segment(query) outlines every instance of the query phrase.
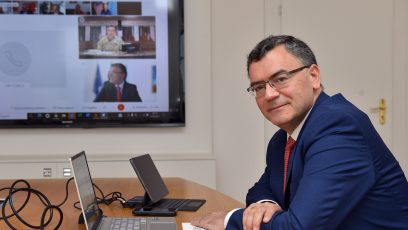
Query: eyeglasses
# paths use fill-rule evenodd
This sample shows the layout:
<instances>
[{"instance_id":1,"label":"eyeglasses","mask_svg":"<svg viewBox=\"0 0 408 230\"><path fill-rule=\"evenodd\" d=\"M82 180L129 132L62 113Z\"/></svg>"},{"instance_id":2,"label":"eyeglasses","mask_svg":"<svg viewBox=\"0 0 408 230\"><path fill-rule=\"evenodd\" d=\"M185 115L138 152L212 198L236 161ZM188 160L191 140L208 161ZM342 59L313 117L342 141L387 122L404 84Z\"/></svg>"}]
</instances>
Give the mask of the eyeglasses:
<instances>
[{"instance_id":1,"label":"eyeglasses","mask_svg":"<svg viewBox=\"0 0 408 230\"><path fill-rule=\"evenodd\" d=\"M107 74L112 75L118 75L124 73L120 71L109 71L109 73Z\"/></svg>"},{"instance_id":2,"label":"eyeglasses","mask_svg":"<svg viewBox=\"0 0 408 230\"><path fill-rule=\"evenodd\" d=\"M295 69L291 71L287 71L283 70L276 73L271 76L268 81L262 82L257 82L250 86L247 90L251 95L257 97L265 95L266 88L266 84L269 84L270 87L276 90L279 90L283 88L288 84L291 77L296 73L306 68L310 68L310 65L306 66L303 66L299 68Z\"/></svg>"}]
</instances>

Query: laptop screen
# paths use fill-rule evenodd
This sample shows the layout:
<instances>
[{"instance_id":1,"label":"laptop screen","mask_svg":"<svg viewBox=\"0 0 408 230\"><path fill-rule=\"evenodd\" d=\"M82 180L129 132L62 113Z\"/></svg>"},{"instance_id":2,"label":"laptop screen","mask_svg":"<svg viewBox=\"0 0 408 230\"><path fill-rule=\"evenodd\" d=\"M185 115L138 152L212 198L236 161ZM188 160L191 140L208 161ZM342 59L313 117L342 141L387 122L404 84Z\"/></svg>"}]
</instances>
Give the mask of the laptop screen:
<instances>
[{"instance_id":1,"label":"laptop screen","mask_svg":"<svg viewBox=\"0 0 408 230\"><path fill-rule=\"evenodd\" d=\"M99 209L97 202L88 165L85 153L83 150L82 152L70 158L71 163L74 175L74 177L83 214L87 229L94 229L94 227L97 223L102 217L102 213Z\"/></svg>"}]
</instances>

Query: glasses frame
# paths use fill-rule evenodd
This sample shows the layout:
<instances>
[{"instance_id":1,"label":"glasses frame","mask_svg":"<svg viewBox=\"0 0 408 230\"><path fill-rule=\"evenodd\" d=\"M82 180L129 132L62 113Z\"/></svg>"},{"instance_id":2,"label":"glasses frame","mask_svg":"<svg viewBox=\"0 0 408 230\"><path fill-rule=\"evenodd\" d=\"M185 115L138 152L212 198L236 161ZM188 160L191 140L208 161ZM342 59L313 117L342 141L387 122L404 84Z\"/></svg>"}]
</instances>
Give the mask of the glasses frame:
<instances>
[{"instance_id":1,"label":"glasses frame","mask_svg":"<svg viewBox=\"0 0 408 230\"><path fill-rule=\"evenodd\" d=\"M108 75L117 75L122 74L125 72L119 71L110 71L109 70Z\"/></svg>"},{"instance_id":2,"label":"glasses frame","mask_svg":"<svg viewBox=\"0 0 408 230\"><path fill-rule=\"evenodd\" d=\"M301 67L300 67L290 71L279 71L271 76L267 81L262 82L258 82L253 85L252 85L246 89L249 94L256 97L259 96L255 91L255 90L254 86L257 85L263 84L264 86L265 91L266 89L266 84L267 84L272 88L276 90L282 89L281 88L285 85L280 85L280 86L273 82L273 79L277 76L284 74L287 75L288 79L289 79L296 73L306 68L310 68L312 66L310 65L306 65Z\"/></svg>"}]
</instances>

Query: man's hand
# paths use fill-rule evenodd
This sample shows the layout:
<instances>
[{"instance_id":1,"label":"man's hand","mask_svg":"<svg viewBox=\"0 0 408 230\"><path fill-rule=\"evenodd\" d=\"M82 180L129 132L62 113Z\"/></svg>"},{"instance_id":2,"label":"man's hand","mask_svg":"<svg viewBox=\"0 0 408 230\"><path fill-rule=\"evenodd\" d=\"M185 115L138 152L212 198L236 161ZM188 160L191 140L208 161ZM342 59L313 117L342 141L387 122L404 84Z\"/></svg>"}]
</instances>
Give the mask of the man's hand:
<instances>
[{"instance_id":1,"label":"man's hand","mask_svg":"<svg viewBox=\"0 0 408 230\"><path fill-rule=\"evenodd\" d=\"M227 212L214 212L205 216L196 218L191 221L191 224L195 226L210 230L223 230L224 228L224 220L227 214Z\"/></svg>"},{"instance_id":2,"label":"man's hand","mask_svg":"<svg viewBox=\"0 0 408 230\"><path fill-rule=\"evenodd\" d=\"M249 206L244 210L243 217L243 223L244 229L249 230L257 230L260 228L260 224L263 222L264 223L268 223L275 212L279 211L282 209L278 205L273 203L267 202L263 203L254 203Z\"/></svg>"}]
</instances>

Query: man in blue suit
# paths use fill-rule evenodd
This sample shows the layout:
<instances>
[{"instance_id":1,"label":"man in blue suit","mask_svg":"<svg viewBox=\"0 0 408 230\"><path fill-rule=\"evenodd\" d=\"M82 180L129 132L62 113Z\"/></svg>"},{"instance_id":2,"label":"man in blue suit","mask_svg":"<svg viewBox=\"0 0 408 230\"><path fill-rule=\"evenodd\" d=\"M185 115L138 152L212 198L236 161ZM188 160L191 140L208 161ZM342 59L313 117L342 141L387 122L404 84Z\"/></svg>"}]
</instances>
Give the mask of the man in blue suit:
<instances>
[{"instance_id":1,"label":"man in blue suit","mask_svg":"<svg viewBox=\"0 0 408 230\"><path fill-rule=\"evenodd\" d=\"M340 94L329 96L323 92L320 76L320 71L313 53L305 43L294 37L282 35L268 37L259 43L249 54L247 65L250 82L249 92L254 95L258 106L265 117L275 125L281 128L270 140L267 151L267 166L262 176L248 192L245 209L234 210L228 213L218 212L193 220L191 224L209 229L302 229L408 229L408 183L400 166L371 123L368 117Z\"/></svg>"}]
</instances>

